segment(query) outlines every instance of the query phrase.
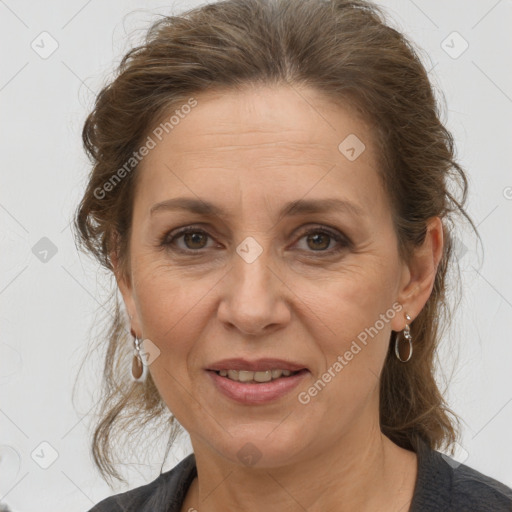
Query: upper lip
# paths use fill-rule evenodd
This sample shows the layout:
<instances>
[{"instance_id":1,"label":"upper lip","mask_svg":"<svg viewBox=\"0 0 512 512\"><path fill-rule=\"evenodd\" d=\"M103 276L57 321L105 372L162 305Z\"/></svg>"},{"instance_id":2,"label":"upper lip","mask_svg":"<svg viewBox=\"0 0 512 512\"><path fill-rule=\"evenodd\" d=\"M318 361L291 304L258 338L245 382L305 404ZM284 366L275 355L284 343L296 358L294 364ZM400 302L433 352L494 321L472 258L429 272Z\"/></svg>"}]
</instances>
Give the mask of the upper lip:
<instances>
[{"instance_id":1,"label":"upper lip","mask_svg":"<svg viewBox=\"0 0 512 512\"><path fill-rule=\"evenodd\" d=\"M277 369L293 371L298 371L306 368L303 364L297 363L280 359L268 358L257 359L252 361L240 358L232 358L230 359L226 359L213 363L206 368L213 371L228 370L264 371L266 370Z\"/></svg>"}]
</instances>

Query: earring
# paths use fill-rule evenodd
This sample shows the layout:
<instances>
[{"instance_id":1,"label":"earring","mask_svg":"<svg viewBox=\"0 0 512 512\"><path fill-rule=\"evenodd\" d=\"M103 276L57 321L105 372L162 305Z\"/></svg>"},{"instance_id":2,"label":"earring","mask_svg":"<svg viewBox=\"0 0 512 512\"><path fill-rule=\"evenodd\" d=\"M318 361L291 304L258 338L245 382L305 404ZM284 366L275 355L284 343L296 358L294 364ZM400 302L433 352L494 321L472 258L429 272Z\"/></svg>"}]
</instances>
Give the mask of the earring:
<instances>
[{"instance_id":1,"label":"earring","mask_svg":"<svg viewBox=\"0 0 512 512\"><path fill-rule=\"evenodd\" d=\"M411 322L411 317L407 314L405 314L406 320L407 322L404 329L403 334L404 339L408 342L408 355L406 359L402 359L400 355L399 347L399 343L400 339L398 333L395 338L395 354L398 360L404 363L408 362L411 359L413 351L412 338L410 331L409 323Z\"/></svg>"},{"instance_id":2,"label":"earring","mask_svg":"<svg viewBox=\"0 0 512 512\"><path fill-rule=\"evenodd\" d=\"M147 372L147 367L143 364L142 359L140 352L140 348L141 340L134 335L134 350L131 369L131 375L132 381L137 382L143 382L146 380Z\"/></svg>"}]
</instances>

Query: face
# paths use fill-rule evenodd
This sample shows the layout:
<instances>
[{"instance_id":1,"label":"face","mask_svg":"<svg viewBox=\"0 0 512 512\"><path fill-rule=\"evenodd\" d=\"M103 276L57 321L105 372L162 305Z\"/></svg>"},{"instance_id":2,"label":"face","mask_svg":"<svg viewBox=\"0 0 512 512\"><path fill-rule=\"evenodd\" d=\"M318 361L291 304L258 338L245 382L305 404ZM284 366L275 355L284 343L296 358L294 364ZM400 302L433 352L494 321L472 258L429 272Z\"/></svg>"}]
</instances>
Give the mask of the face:
<instances>
[{"instance_id":1,"label":"face","mask_svg":"<svg viewBox=\"0 0 512 512\"><path fill-rule=\"evenodd\" d=\"M388 200L378 175L378 157L368 126L347 108L338 107L312 89L282 88L251 88L244 91L196 95L197 105L157 142L139 166L130 243L129 269L119 283L135 334L157 346L160 353L148 368L164 402L190 435L194 445L240 465L247 450L266 467L295 462L378 427L378 383L388 347L391 330L402 330L407 306L404 296L411 274L399 257ZM259 374L241 373L237 377L264 380L273 375L263 370L281 369L289 365L300 372L265 383L236 383L212 370L260 370Z\"/></svg>"}]
</instances>

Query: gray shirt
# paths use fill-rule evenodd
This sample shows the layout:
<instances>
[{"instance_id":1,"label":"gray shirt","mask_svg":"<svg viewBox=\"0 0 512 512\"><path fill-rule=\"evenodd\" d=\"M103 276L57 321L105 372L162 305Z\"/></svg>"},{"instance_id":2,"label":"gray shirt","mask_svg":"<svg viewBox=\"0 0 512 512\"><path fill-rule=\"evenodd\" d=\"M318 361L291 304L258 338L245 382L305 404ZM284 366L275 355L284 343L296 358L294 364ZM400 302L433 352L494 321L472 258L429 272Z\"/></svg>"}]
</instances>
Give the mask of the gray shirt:
<instances>
[{"instance_id":1,"label":"gray shirt","mask_svg":"<svg viewBox=\"0 0 512 512\"><path fill-rule=\"evenodd\" d=\"M459 464L451 458L429 448L425 443L418 452L418 473L412 502L408 512L512 512L512 489L497 481L463 464ZM194 453L184 459L172 469L162 474L151 483L105 499L87 512L180 512L185 496L192 481L197 475Z\"/></svg>"}]
</instances>

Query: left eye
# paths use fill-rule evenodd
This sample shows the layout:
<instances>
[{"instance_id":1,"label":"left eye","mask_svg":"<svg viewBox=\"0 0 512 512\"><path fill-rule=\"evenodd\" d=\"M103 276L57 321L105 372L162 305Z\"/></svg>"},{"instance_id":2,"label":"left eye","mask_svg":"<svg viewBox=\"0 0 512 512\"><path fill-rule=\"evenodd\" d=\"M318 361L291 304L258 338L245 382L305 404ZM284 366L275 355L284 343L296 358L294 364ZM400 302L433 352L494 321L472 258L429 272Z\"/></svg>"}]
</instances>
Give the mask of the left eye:
<instances>
[{"instance_id":1,"label":"left eye","mask_svg":"<svg viewBox=\"0 0 512 512\"><path fill-rule=\"evenodd\" d=\"M336 234L329 231L321 230L311 230L301 236L299 240L306 239L307 246L315 252L332 252L329 250L327 250L333 241L339 245L338 250L348 245L343 239L342 237Z\"/></svg>"},{"instance_id":2,"label":"left eye","mask_svg":"<svg viewBox=\"0 0 512 512\"><path fill-rule=\"evenodd\" d=\"M206 248L207 242L211 236L204 230L193 227L188 227L181 230L172 236L166 235L160 244L171 249L174 245L178 252L191 253L199 253L201 249ZM308 250L308 248L314 252L319 252L330 253L339 251L349 246L350 242L342 236L329 230L316 228L305 232L300 236L299 241L306 239L307 248L302 250ZM334 249L330 248L332 241L338 244L338 247ZM180 247L177 243L181 238L185 245Z\"/></svg>"}]
</instances>

